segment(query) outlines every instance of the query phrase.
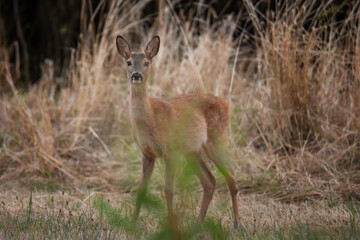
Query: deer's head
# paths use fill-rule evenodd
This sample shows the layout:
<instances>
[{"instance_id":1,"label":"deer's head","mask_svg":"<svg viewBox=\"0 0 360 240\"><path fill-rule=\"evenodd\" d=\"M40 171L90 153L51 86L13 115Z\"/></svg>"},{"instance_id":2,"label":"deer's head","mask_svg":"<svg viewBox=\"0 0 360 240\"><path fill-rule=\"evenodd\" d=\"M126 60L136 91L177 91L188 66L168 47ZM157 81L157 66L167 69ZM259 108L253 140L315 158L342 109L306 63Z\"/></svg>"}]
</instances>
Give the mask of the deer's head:
<instances>
[{"instance_id":1,"label":"deer's head","mask_svg":"<svg viewBox=\"0 0 360 240\"><path fill-rule=\"evenodd\" d=\"M116 43L117 49L119 53L124 59L127 66L127 71L128 77L132 85L133 84L141 84L146 81L147 78L149 65L151 64L152 60L157 54L159 50L160 44L160 40L159 36L154 36L147 45L144 52L133 52L129 44L122 36L118 35L116 39Z\"/></svg>"}]
</instances>

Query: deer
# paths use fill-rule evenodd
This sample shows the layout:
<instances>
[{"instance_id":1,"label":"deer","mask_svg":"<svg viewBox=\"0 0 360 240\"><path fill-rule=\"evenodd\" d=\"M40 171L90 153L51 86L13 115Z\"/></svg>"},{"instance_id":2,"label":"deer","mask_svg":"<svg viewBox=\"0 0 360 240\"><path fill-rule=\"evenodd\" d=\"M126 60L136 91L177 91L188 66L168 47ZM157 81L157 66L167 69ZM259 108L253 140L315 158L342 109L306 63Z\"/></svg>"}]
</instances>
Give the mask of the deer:
<instances>
[{"instance_id":1,"label":"deer","mask_svg":"<svg viewBox=\"0 0 360 240\"><path fill-rule=\"evenodd\" d=\"M148 96L148 78L150 65L154 57L158 54L160 46L160 36L154 36L148 43L143 53L133 51L129 43L119 34L116 38L116 45L118 52L124 60L127 66L127 76L130 86L129 112L132 125L132 136L142 153L142 174L139 184L133 216L134 221L138 218L143 198L146 192L150 178L153 172L156 158L162 158L165 162L165 183L164 192L169 218L174 217L173 208L174 176L177 158L173 155L183 155L189 161L201 183L203 191L199 214L196 220L203 221L208 210L209 205L213 197L216 185L216 180L207 164L209 158L225 178L231 195L235 225L239 225L239 217L237 199L238 188L233 175L233 171L228 167L226 144L227 137L226 130L229 124L230 115L229 104L222 98L209 94L184 94L168 99L152 98Z\"/></svg>"}]
</instances>

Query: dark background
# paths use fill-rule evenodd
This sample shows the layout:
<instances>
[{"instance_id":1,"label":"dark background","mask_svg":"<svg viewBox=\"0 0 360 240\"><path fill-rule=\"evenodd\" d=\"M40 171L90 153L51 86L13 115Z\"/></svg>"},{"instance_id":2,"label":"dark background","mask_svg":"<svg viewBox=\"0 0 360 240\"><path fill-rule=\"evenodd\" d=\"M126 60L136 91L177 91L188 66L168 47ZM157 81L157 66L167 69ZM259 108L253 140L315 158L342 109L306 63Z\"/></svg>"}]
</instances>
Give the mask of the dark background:
<instances>
[{"instance_id":1,"label":"dark background","mask_svg":"<svg viewBox=\"0 0 360 240\"><path fill-rule=\"evenodd\" d=\"M40 65L46 58L53 59L55 66L65 66L70 53L70 48L76 48L81 33L86 27L80 23L88 22L89 14L82 15L81 10L85 3L87 13L95 9L100 1L95 0L0 0L0 44L10 47L15 41L19 42L20 49L21 69L21 78L16 80L18 86L26 86L39 80L40 74ZM225 1L217 0L203 1L212 12L210 21L214 22L228 14L233 14L236 16L240 16L237 23L239 27L234 37L236 37L245 28L248 32L253 33L252 25L248 22L249 18L242 0L233 0ZM332 12L333 16L329 17L329 21L341 21L352 8L356 1L337 0L333 2L330 7L334 5L336 11ZM199 1L182 0L176 1L175 8L178 14L186 17L191 8ZM260 13L266 15L266 12L273 9L278 2L285 2L283 1L273 1L267 0L259 1L253 0ZM158 0L149 1L143 12L143 16L152 16L154 20L158 11ZM104 6L102 14L104 16L108 10L110 4L108 0ZM61 74L61 68L56 68L56 75ZM15 57L11 53L10 60L12 63ZM153 20L149 20L148 26L151 26ZM95 19L95 23L99 20L100 19Z\"/></svg>"}]
</instances>

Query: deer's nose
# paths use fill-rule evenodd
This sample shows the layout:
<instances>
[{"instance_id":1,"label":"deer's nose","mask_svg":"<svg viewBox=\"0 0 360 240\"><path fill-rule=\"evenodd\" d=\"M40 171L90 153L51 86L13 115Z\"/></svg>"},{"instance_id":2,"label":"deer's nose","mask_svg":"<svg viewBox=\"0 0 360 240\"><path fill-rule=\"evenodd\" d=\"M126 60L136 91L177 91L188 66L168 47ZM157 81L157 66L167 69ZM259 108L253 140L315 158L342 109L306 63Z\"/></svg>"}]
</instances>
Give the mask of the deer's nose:
<instances>
[{"instance_id":1,"label":"deer's nose","mask_svg":"<svg viewBox=\"0 0 360 240\"><path fill-rule=\"evenodd\" d=\"M132 81L142 81L143 77L141 73L137 72L136 72L132 74L131 77Z\"/></svg>"}]
</instances>

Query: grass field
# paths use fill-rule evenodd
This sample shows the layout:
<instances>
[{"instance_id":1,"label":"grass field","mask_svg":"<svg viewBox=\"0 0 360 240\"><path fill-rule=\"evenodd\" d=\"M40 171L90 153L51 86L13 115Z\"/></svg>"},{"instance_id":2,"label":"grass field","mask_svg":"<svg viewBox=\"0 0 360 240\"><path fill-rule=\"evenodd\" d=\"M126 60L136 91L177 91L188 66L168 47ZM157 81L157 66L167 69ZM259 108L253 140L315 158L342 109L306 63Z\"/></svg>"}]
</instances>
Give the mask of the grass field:
<instances>
[{"instance_id":1,"label":"grass field","mask_svg":"<svg viewBox=\"0 0 360 240\"><path fill-rule=\"evenodd\" d=\"M0 238L5 239L360 239L360 124L360 58L359 11L357 5L347 14L344 22L334 22L331 16L342 9L343 4L330 6L326 1L317 7L309 0L277 4L276 10L263 17L250 1L244 1L248 15L248 24L255 26L253 34L235 24L240 16L229 16L210 25L203 13L212 11L201 5L190 17L177 16L171 1L167 1L151 29L145 26L140 13L146 2L130 4L123 1L113 2L109 12L97 26L90 22L86 34L81 36L77 49L71 50L69 65L63 67L61 76L55 76L53 62L48 58L41 67L42 76L39 82L28 89L16 89L13 75L17 70L16 64L9 61L10 50L0 44L0 78L11 90L1 96L0 107ZM129 88L124 62L116 50L115 39L118 34L138 40L134 45L134 50L141 50L153 35L158 34L161 39L160 52L153 61L149 82L149 94L156 97L171 97L183 93L209 92L229 100L232 112L229 135L230 164L234 172L240 190L238 198L242 226L234 229L230 196L221 174L212 165L218 185L205 222L199 225L196 221L202 189L186 160L181 160L176 175L175 209L176 217L171 223L167 221L164 194L164 162L158 158L140 217L136 224L131 220L141 167L141 153L131 138L131 125L128 112ZM241 36L234 38L234 33L239 31Z\"/></svg>"}]
</instances>

